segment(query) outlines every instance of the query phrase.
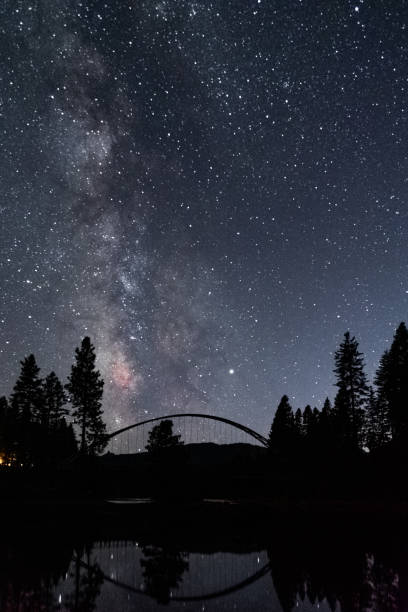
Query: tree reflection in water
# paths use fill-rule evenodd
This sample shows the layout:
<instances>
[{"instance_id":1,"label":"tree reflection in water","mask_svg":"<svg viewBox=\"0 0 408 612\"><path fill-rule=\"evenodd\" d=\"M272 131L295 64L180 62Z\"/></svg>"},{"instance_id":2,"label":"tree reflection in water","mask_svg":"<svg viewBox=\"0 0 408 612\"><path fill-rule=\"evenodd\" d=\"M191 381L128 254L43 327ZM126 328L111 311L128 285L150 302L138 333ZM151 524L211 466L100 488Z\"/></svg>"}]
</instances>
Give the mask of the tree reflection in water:
<instances>
[{"instance_id":1,"label":"tree reflection in water","mask_svg":"<svg viewBox=\"0 0 408 612\"><path fill-rule=\"evenodd\" d=\"M147 546L142 548L144 558L140 560L144 581L145 592L154 598L158 603L165 604L169 603L171 595L171 590L181 585L183 573L189 569L188 554L180 552L172 551L167 550L153 546Z\"/></svg>"},{"instance_id":2,"label":"tree reflection in water","mask_svg":"<svg viewBox=\"0 0 408 612\"><path fill-rule=\"evenodd\" d=\"M97 609L97 602L104 580L104 575L97 562L90 560L92 549L91 547L86 547L84 556L80 550L75 551L74 570L71 574L74 584L72 591L67 596L65 606L66 610L70 612L92 612ZM84 557L85 561L81 562L81 557Z\"/></svg>"},{"instance_id":3,"label":"tree reflection in water","mask_svg":"<svg viewBox=\"0 0 408 612\"><path fill-rule=\"evenodd\" d=\"M369 554L344 559L340 556L328 558L323 555L317 564L313 554L308 560L282 555L275 555L269 550L272 579L280 602L284 612L305 608L310 610L310 605L320 606L324 600L332 611L355 612L396 612L400 611L398 572L376 560L375 555Z\"/></svg>"},{"instance_id":4,"label":"tree reflection in water","mask_svg":"<svg viewBox=\"0 0 408 612\"><path fill-rule=\"evenodd\" d=\"M12 543L3 541L2 553L0 561L0 610L6 612L16 611L21 612L54 611L60 609L55 591L56 586L68 571L72 555L72 548L60 542L45 542L17 541Z\"/></svg>"},{"instance_id":5,"label":"tree reflection in water","mask_svg":"<svg viewBox=\"0 0 408 612\"><path fill-rule=\"evenodd\" d=\"M399 571L404 577L405 557L404 550L390 547L369 554L354 540L325 542L320 539L313 548L309 540L291 539L286 537L268 544L266 561L269 560L270 578L263 572L260 580L247 580L259 572L259 565L254 566L254 552L250 547L235 553L220 553L215 557L208 548L204 554L182 552L171 546L147 545L137 548L134 542L100 542L93 547L88 544L72 547L54 542L9 544L5 546L0 564L0 612L31 612L65 610L71 612L111 611L112 600L123 603L130 610L141 605L152 606L183 602L183 610L197 610L197 601L212 600L211 609L220 602L246 612L249 602L257 601L258 610L267 610L279 600L282 612L318 609L347 612L395 612L408 609L404 600L404 585L399 583ZM215 558L228 565L224 576L230 579L221 588L217 582L216 591L227 590L221 599L214 590L214 568L221 568L213 563ZM113 552L116 566L112 577L110 571ZM190 570L189 579L182 580ZM141 604L150 597L153 601Z\"/></svg>"}]
</instances>

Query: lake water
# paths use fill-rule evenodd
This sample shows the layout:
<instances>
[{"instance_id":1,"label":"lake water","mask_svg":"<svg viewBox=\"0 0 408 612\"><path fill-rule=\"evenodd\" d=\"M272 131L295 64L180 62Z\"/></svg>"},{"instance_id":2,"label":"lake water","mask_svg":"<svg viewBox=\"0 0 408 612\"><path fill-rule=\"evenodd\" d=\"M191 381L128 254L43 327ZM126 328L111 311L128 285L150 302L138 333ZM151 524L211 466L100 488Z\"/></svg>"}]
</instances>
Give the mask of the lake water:
<instances>
[{"instance_id":1,"label":"lake water","mask_svg":"<svg viewBox=\"0 0 408 612\"><path fill-rule=\"evenodd\" d=\"M376 612L407 611L406 578L407 559L404 530L391 525L387 535L383 523L373 522L367 530L361 530L355 521L348 519L347 524L330 520L320 527L320 519L310 520L301 516L296 519L273 518L271 532L265 533L265 524L253 538L253 528L238 532L236 526L224 527L222 532L202 537L194 524L178 536L171 537L164 531L150 541L139 530L141 541L134 538L86 540L67 537L60 541L54 539L9 541L4 547L0 573L1 589L1 610L24 612L48 611L119 612L162 610L205 611L293 611L348 612L353 611ZM264 545L259 545L259 533L265 534Z\"/></svg>"}]
</instances>

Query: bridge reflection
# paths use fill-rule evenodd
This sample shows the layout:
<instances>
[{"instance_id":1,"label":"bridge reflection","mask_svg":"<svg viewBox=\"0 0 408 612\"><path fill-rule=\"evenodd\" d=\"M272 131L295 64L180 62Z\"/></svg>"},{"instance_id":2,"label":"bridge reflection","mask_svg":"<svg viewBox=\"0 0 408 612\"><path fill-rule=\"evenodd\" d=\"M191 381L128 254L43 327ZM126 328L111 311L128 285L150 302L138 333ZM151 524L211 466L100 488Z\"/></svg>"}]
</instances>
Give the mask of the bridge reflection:
<instances>
[{"instance_id":1,"label":"bridge reflection","mask_svg":"<svg viewBox=\"0 0 408 612\"><path fill-rule=\"evenodd\" d=\"M386 549L376 554L366 552L365 537L361 542L355 532L348 537L340 530L339 538L336 530L331 532L315 529L311 532L289 529L282 525L260 545L268 547L257 553L251 537L248 541L238 539L235 527L228 536L233 552L212 552L215 546L224 546L223 540L206 534L204 540L197 540L197 527L190 534L174 531L170 537L162 531L155 536L148 525L138 522L139 527L150 532L148 538L140 532L141 542L130 539L97 541L68 538L64 541L54 536L46 540L38 535L35 540L7 542L4 548L4 563L0 570L0 610L43 611L100 612L153 611L165 607L186 612L232 610L245 612L267 610L290 612L336 612L372 610L392 612L408 609L404 576L406 549L397 550L395 536L387 531ZM375 537L370 535L370 547L375 546ZM151 537L161 545L148 543Z\"/></svg>"},{"instance_id":2,"label":"bridge reflection","mask_svg":"<svg viewBox=\"0 0 408 612\"><path fill-rule=\"evenodd\" d=\"M150 597L163 604L174 602L203 602L228 596L245 589L270 574L270 565L266 551L257 552L241 555L225 552L212 554L186 553L150 546L144 548L133 542L96 544L89 562L79 560L80 566L86 571L93 567L96 562L102 573L104 581L131 594Z\"/></svg>"}]
</instances>

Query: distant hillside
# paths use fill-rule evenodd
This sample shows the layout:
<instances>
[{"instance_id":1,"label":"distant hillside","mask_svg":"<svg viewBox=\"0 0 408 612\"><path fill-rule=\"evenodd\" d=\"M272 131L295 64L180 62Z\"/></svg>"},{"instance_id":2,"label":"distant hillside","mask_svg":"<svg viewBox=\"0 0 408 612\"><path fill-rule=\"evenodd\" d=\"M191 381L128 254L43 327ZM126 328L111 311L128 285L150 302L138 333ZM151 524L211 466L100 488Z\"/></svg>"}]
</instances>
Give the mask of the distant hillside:
<instances>
[{"instance_id":1,"label":"distant hillside","mask_svg":"<svg viewBox=\"0 0 408 612\"><path fill-rule=\"evenodd\" d=\"M168 450L157 458L146 452L127 455L106 454L98 459L101 467L100 478L100 486L104 495L115 497L159 497L180 499L185 498L220 498L251 495L265 487L262 479L268 464L266 460L267 448L244 443L234 444L197 443L184 445Z\"/></svg>"},{"instance_id":2,"label":"distant hillside","mask_svg":"<svg viewBox=\"0 0 408 612\"><path fill-rule=\"evenodd\" d=\"M221 445L213 443L200 443L185 445L185 449L190 465L198 465L203 464L208 465L233 464L238 462L247 461L253 462L265 457L267 451L266 448L246 443L226 444Z\"/></svg>"},{"instance_id":3,"label":"distant hillside","mask_svg":"<svg viewBox=\"0 0 408 612\"><path fill-rule=\"evenodd\" d=\"M243 443L229 444L203 443L197 443L184 445L176 449L177 454L182 456L183 462L194 468L215 468L231 466L248 466L264 459L267 452L266 448L250 444ZM102 456L100 460L106 467L133 467L141 469L151 464L151 456L146 452L133 454L119 455L108 453Z\"/></svg>"}]
</instances>

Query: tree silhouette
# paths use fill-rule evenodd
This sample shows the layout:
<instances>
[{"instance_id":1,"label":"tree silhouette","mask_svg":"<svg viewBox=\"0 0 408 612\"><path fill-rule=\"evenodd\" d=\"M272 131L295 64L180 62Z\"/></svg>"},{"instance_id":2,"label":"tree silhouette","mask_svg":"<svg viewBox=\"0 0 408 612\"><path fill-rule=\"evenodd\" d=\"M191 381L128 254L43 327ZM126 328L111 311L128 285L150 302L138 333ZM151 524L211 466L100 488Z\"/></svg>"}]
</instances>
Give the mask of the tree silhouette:
<instances>
[{"instance_id":1,"label":"tree silhouette","mask_svg":"<svg viewBox=\"0 0 408 612\"><path fill-rule=\"evenodd\" d=\"M41 436L37 430L43 418L44 404L43 383L39 375L40 370L36 363L35 356L31 354L21 361L21 373L14 386L11 398L11 408L9 412L11 426L9 430L13 437L13 461L17 460L22 465L26 467L33 465L42 446Z\"/></svg>"},{"instance_id":2,"label":"tree silhouette","mask_svg":"<svg viewBox=\"0 0 408 612\"><path fill-rule=\"evenodd\" d=\"M333 410L329 398L326 398L322 410L320 414L319 423L319 440L321 445L328 447L332 445L333 437L334 433L333 424Z\"/></svg>"},{"instance_id":3,"label":"tree silhouette","mask_svg":"<svg viewBox=\"0 0 408 612\"><path fill-rule=\"evenodd\" d=\"M304 410L303 415L303 434L305 438L308 438L311 433L313 426L313 422L314 418L312 409L310 405L307 405Z\"/></svg>"},{"instance_id":4,"label":"tree silhouette","mask_svg":"<svg viewBox=\"0 0 408 612\"><path fill-rule=\"evenodd\" d=\"M82 340L81 347L75 349L76 361L72 368L66 387L69 397L74 409L72 415L75 424L79 425L80 431L80 450L83 455L99 453L106 445L107 441L105 424L102 419L103 414L101 401L103 393L104 382L95 366L95 351L89 336Z\"/></svg>"},{"instance_id":5,"label":"tree silhouette","mask_svg":"<svg viewBox=\"0 0 408 612\"><path fill-rule=\"evenodd\" d=\"M184 553L174 551L170 551L152 546L147 546L142 549L145 558L140 561L141 566L143 569L143 574L146 593L155 598L159 604L169 604L171 590L178 587L182 581L183 573L188 570L189 564L187 560L188 555Z\"/></svg>"},{"instance_id":6,"label":"tree silhouette","mask_svg":"<svg viewBox=\"0 0 408 612\"><path fill-rule=\"evenodd\" d=\"M21 370L20 375L14 386L11 401L12 407L19 421L25 424L33 420L40 422L42 418L44 407L43 383L39 376L40 369L37 365L34 355L30 354L28 357L21 361Z\"/></svg>"},{"instance_id":7,"label":"tree silhouette","mask_svg":"<svg viewBox=\"0 0 408 612\"><path fill-rule=\"evenodd\" d=\"M310 436L312 442L314 443L318 442L318 440L320 432L320 422L321 414L317 407L314 407L312 413L312 417L310 425L310 432L309 436Z\"/></svg>"},{"instance_id":8,"label":"tree silhouette","mask_svg":"<svg viewBox=\"0 0 408 612\"><path fill-rule=\"evenodd\" d=\"M69 413L65 406L67 399L63 386L54 372L51 372L46 378L44 384L44 401L45 405L44 416L44 424L47 428L54 429L57 427L63 417Z\"/></svg>"},{"instance_id":9,"label":"tree silhouette","mask_svg":"<svg viewBox=\"0 0 408 612\"><path fill-rule=\"evenodd\" d=\"M339 433L345 443L354 447L360 447L363 441L364 413L364 408L368 391L362 354L358 350L358 343L354 337L350 337L350 332L345 332L343 341L335 354L335 366L334 373L336 374L338 391L335 402L335 408Z\"/></svg>"},{"instance_id":10,"label":"tree silhouette","mask_svg":"<svg viewBox=\"0 0 408 612\"><path fill-rule=\"evenodd\" d=\"M331 415L332 411L332 406L329 398L327 396L324 402L321 414L323 415L324 413L328 417Z\"/></svg>"},{"instance_id":11,"label":"tree silhouette","mask_svg":"<svg viewBox=\"0 0 408 612\"><path fill-rule=\"evenodd\" d=\"M90 557L91 549L87 548L86 553L86 567L81 569L81 558L80 551L76 549L75 562L75 571L71 576L74 580L74 589L72 593L68 594L65 604L65 609L71 612L91 612L97 609L98 600L104 580L104 576L99 564L95 561L91 563Z\"/></svg>"},{"instance_id":12,"label":"tree silhouette","mask_svg":"<svg viewBox=\"0 0 408 612\"><path fill-rule=\"evenodd\" d=\"M8 425L7 421L8 411L8 402L6 397L2 396L0 399L0 443L1 459L1 463L7 463L8 437Z\"/></svg>"},{"instance_id":13,"label":"tree silhouette","mask_svg":"<svg viewBox=\"0 0 408 612\"><path fill-rule=\"evenodd\" d=\"M391 426L389 416L388 406L381 395L376 395L373 388L370 386L367 404L366 431L366 445L369 449L371 451L381 447L389 441L391 437Z\"/></svg>"},{"instance_id":14,"label":"tree silhouette","mask_svg":"<svg viewBox=\"0 0 408 612\"><path fill-rule=\"evenodd\" d=\"M382 357L380 363L376 376L375 382L378 390L378 397L381 403L383 409L388 411L391 424L393 437L396 438L408 439L408 410L407 406L408 396L408 331L403 321L396 330L390 350L385 352Z\"/></svg>"},{"instance_id":15,"label":"tree silhouette","mask_svg":"<svg viewBox=\"0 0 408 612\"><path fill-rule=\"evenodd\" d=\"M268 440L270 449L278 452L290 450L295 440L295 425L293 411L288 398L285 394L281 399L276 411L272 424Z\"/></svg>"},{"instance_id":16,"label":"tree silhouette","mask_svg":"<svg viewBox=\"0 0 408 612\"><path fill-rule=\"evenodd\" d=\"M146 445L146 449L148 452L157 454L158 452L178 446L183 445L183 443L180 439L181 435L173 434L173 421L170 419L166 419L161 421L158 425L154 426L150 432L149 431L148 441Z\"/></svg>"},{"instance_id":17,"label":"tree silhouette","mask_svg":"<svg viewBox=\"0 0 408 612\"><path fill-rule=\"evenodd\" d=\"M295 413L294 418L294 427L296 435L299 439L303 437L303 417L302 412L300 408L298 408Z\"/></svg>"}]
</instances>

